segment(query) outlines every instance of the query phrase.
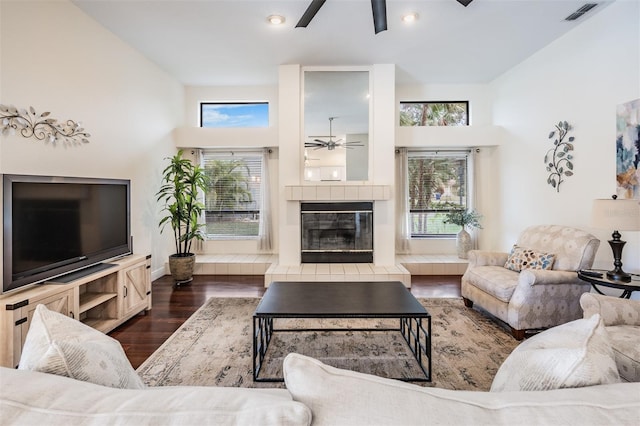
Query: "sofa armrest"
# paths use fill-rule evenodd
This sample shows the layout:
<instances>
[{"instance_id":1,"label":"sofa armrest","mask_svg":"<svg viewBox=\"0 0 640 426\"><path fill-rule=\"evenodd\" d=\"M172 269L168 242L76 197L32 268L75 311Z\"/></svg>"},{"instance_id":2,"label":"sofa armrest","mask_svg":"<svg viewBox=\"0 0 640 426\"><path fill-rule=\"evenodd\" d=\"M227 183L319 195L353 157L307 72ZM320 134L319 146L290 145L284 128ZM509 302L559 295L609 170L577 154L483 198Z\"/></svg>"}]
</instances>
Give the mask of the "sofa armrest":
<instances>
[{"instance_id":1,"label":"sofa armrest","mask_svg":"<svg viewBox=\"0 0 640 426\"><path fill-rule=\"evenodd\" d=\"M480 266L504 266L508 258L508 254L509 253L478 250L470 250L468 256L469 268Z\"/></svg>"},{"instance_id":2,"label":"sofa armrest","mask_svg":"<svg viewBox=\"0 0 640 426\"><path fill-rule=\"evenodd\" d=\"M624 299L592 293L584 293L580 299L580 304L583 310L584 317L587 318L597 313L602 317L605 326L625 325L640 326L640 301Z\"/></svg>"}]
</instances>

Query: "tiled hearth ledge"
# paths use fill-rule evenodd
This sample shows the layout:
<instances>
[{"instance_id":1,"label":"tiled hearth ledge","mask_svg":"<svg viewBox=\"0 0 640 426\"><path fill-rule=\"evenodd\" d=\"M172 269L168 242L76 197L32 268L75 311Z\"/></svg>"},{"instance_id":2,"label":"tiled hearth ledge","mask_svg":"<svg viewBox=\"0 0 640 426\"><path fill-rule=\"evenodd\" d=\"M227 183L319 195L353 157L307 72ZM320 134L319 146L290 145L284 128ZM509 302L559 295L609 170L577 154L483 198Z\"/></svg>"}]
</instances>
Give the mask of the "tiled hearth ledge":
<instances>
[{"instance_id":1,"label":"tiled hearth ledge","mask_svg":"<svg viewBox=\"0 0 640 426\"><path fill-rule=\"evenodd\" d=\"M391 186L387 185L335 185L303 185L285 186L285 195L287 200L292 201L365 201L388 200L391 198Z\"/></svg>"},{"instance_id":2,"label":"tiled hearth ledge","mask_svg":"<svg viewBox=\"0 0 640 426\"><path fill-rule=\"evenodd\" d=\"M198 254L196 260L195 275L265 275L265 281L266 285L277 279L282 281L305 280L313 281L328 280L342 280L346 281L367 280L398 280L410 286L410 275L462 275L466 269L468 261L464 259L459 259L456 255L444 254L432 254L400 255L396 256L396 265L385 267L379 267L369 264L305 264L297 266L290 266L278 265L278 256L274 254Z\"/></svg>"}]
</instances>

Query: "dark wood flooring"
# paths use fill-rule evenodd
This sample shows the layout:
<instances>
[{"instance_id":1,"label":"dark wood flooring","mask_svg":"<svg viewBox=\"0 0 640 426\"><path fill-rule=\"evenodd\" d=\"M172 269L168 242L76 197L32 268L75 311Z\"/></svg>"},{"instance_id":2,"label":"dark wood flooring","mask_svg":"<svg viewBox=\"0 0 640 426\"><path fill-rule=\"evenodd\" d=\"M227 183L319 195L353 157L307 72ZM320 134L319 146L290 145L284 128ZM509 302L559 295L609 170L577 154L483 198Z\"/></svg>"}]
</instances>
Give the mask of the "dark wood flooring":
<instances>
[{"instance_id":1,"label":"dark wood flooring","mask_svg":"<svg viewBox=\"0 0 640 426\"><path fill-rule=\"evenodd\" d=\"M152 293L152 309L145 314L138 315L108 334L121 343L133 367L137 368L144 361L210 297L261 297L264 293L264 276L234 276L195 276L192 284L181 287L175 287L170 276L165 276L153 282ZM411 292L416 297L432 298L444 297L460 297L460 276L413 276Z\"/></svg>"}]
</instances>

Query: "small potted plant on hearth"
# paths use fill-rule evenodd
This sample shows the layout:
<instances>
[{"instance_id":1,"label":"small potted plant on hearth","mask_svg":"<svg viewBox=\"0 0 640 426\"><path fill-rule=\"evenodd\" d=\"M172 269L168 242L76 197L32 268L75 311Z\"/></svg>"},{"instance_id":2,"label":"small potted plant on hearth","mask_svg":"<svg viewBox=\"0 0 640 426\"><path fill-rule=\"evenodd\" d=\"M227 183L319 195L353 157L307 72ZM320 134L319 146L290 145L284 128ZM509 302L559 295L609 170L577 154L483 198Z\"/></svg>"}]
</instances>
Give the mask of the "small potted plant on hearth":
<instances>
[{"instance_id":1,"label":"small potted plant on hearth","mask_svg":"<svg viewBox=\"0 0 640 426\"><path fill-rule=\"evenodd\" d=\"M177 286L191 282L195 263L195 254L191 251L193 239L203 240L202 229L205 225L199 221L205 207L198 199L198 192L206 190L207 178L203 169L200 165L195 165L189 160L182 157L184 151L180 150L175 156L166 158L171 163L163 170L162 185L156 195L158 202L163 204L164 215L159 222L159 226L162 232L167 224L171 226L174 236L176 252L169 257L169 265L172 276Z\"/></svg>"},{"instance_id":2,"label":"small potted plant on hearth","mask_svg":"<svg viewBox=\"0 0 640 426\"><path fill-rule=\"evenodd\" d=\"M457 209L447 213L444 223L456 224L463 228L458 233L456 237L456 244L457 254L460 259L468 259L468 253L471 249L472 244L470 235L465 228L473 229L474 228L482 229L480 221L483 217L474 210Z\"/></svg>"}]
</instances>

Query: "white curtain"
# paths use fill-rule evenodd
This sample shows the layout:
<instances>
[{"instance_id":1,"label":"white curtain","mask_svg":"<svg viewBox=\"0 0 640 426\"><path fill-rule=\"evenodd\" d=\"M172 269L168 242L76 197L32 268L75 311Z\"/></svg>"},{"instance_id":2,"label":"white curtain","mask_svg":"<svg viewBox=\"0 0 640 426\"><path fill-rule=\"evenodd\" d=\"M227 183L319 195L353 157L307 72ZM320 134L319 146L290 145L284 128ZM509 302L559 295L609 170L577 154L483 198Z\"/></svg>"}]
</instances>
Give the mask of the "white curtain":
<instances>
[{"instance_id":1,"label":"white curtain","mask_svg":"<svg viewBox=\"0 0 640 426\"><path fill-rule=\"evenodd\" d=\"M468 200L469 204L468 209L473 210L477 209L477 193L476 189L477 175L475 164L476 156L479 152L479 148L471 148L467 157L467 166L468 186L469 195ZM478 229L473 229L470 233L472 241L472 249L478 249Z\"/></svg>"},{"instance_id":2,"label":"white curtain","mask_svg":"<svg viewBox=\"0 0 640 426\"><path fill-rule=\"evenodd\" d=\"M396 214L397 218L396 231L396 253L408 253L410 250L410 235L409 212L408 173L408 157L407 148L398 148L396 158L396 188L397 192L396 201Z\"/></svg>"},{"instance_id":3,"label":"white curtain","mask_svg":"<svg viewBox=\"0 0 640 426\"><path fill-rule=\"evenodd\" d=\"M270 177L268 163L271 148L263 148L262 161L261 198L259 232L259 241L258 248L262 251L272 251L272 234L270 196Z\"/></svg>"},{"instance_id":4,"label":"white curtain","mask_svg":"<svg viewBox=\"0 0 640 426\"><path fill-rule=\"evenodd\" d=\"M198 149L194 149L191 151L194 158L193 163L196 165L200 165L204 170L204 162L202 150ZM195 252L200 253L204 252L204 241L194 239L192 243ZM203 234L206 234L206 213L204 209L199 218L198 223L203 225L204 230ZM198 197L200 202L204 204L205 200L205 195L203 191L199 191Z\"/></svg>"}]
</instances>

